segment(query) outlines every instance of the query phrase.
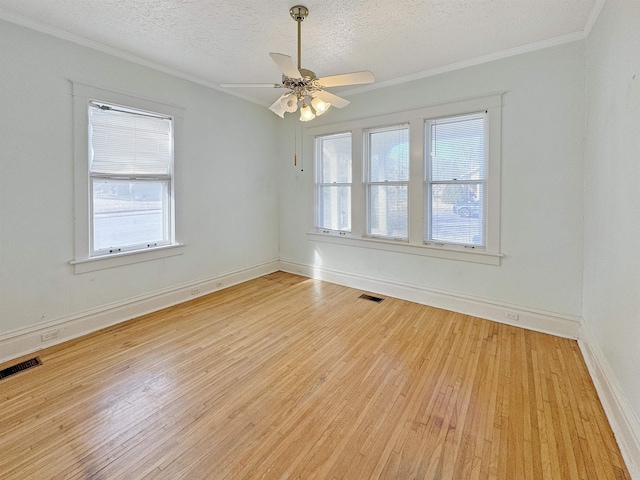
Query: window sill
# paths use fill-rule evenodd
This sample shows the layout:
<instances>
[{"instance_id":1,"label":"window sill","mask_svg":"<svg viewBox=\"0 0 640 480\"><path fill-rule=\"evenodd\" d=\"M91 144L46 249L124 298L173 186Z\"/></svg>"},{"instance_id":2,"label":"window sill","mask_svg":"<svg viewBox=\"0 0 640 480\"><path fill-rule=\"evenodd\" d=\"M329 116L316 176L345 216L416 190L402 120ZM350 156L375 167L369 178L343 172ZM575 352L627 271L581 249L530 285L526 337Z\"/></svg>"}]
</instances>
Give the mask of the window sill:
<instances>
[{"instance_id":1,"label":"window sill","mask_svg":"<svg viewBox=\"0 0 640 480\"><path fill-rule=\"evenodd\" d=\"M68 262L75 267L74 273L79 274L137 263L173 256L182 255L185 244L174 244L141 251L127 252L84 259L78 259Z\"/></svg>"},{"instance_id":2,"label":"window sill","mask_svg":"<svg viewBox=\"0 0 640 480\"><path fill-rule=\"evenodd\" d=\"M432 257L498 266L503 255L499 253L492 253L481 250L456 248L448 246L420 245L408 244L409 243L373 238L357 237L335 233L325 233L309 232L307 235L308 240L312 241L365 248Z\"/></svg>"}]
</instances>

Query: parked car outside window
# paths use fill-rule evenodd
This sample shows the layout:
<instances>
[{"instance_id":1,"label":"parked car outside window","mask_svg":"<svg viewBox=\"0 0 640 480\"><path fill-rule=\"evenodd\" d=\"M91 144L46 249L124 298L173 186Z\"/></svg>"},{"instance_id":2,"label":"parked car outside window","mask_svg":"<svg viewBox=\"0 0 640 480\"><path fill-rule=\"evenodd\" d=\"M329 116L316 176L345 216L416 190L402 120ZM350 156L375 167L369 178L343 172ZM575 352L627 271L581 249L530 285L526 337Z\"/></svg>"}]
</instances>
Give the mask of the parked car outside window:
<instances>
[{"instance_id":1,"label":"parked car outside window","mask_svg":"<svg viewBox=\"0 0 640 480\"><path fill-rule=\"evenodd\" d=\"M457 214L461 217L466 218L472 217L475 218L479 218L482 213L482 203L478 201L472 201L465 202L460 202L453 205L453 212Z\"/></svg>"}]
</instances>

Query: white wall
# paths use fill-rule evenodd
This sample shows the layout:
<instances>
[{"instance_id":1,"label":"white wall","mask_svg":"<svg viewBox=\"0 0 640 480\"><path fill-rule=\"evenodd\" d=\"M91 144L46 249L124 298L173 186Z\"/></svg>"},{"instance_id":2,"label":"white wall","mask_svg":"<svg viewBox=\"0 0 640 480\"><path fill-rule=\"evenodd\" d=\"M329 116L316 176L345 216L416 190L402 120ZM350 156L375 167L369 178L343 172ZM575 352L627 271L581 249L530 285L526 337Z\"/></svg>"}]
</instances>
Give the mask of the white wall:
<instances>
[{"instance_id":1,"label":"white wall","mask_svg":"<svg viewBox=\"0 0 640 480\"><path fill-rule=\"evenodd\" d=\"M278 261L278 185L276 168L277 118L265 108L206 87L56 38L5 22L0 22L0 107L0 335L83 313L104 306L271 261ZM187 244L183 255L116 268L75 275L69 261L74 259L73 139L71 84L71 79L185 108L181 157L176 159L175 173L178 240Z\"/></svg>"},{"instance_id":2,"label":"white wall","mask_svg":"<svg viewBox=\"0 0 640 480\"><path fill-rule=\"evenodd\" d=\"M575 42L419 80L397 86L350 96L351 104L343 110L334 109L312 122L314 126L419 107L504 91L503 128L501 238L503 258L501 266L491 266L309 241L305 235L312 225L311 199L313 186L312 158L304 158L304 173L292 166L294 118L281 128L281 212L280 259L307 266L321 266L326 269L475 298L566 315L580 315L582 298L582 212L584 132L584 42Z\"/></svg>"},{"instance_id":3,"label":"white wall","mask_svg":"<svg viewBox=\"0 0 640 480\"><path fill-rule=\"evenodd\" d=\"M586 326L614 376L609 379L614 385L618 384L635 417L636 437L636 466L640 472L640 386L640 204L640 2L628 0L608 0L587 40L587 138L585 162L585 224L583 316Z\"/></svg>"}]
</instances>

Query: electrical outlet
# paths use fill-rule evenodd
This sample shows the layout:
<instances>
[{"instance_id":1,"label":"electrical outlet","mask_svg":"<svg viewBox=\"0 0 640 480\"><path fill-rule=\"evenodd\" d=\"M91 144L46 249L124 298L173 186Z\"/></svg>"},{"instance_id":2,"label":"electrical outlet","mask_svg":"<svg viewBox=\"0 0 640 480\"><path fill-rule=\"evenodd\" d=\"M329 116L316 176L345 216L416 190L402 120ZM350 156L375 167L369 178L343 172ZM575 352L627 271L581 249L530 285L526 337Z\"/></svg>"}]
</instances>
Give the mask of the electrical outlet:
<instances>
[{"instance_id":1,"label":"electrical outlet","mask_svg":"<svg viewBox=\"0 0 640 480\"><path fill-rule=\"evenodd\" d=\"M51 340L57 338L59 333L59 330L55 330L53 331L41 334L41 341L43 342Z\"/></svg>"},{"instance_id":2,"label":"electrical outlet","mask_svg":"<svg viewBox=\"0 0 640 480\"><path fill-rule=\"evenodd\" d=\"M196 295L200 293L200 289L198 288L194 288L192 289L191 290L191 295Z\"/></svg>"},{"instance_id":3,"label":"electrical outlet","mask_svg":"<svg viewBox=\"0 0 640 480\"><path fill-rule=\"evenodd\" d=\"M518 321L519 319L519 314L512 312L508 312L508 311L504 313L505 318L506 318L513 321Z\"/></svg>"}]
</instances>

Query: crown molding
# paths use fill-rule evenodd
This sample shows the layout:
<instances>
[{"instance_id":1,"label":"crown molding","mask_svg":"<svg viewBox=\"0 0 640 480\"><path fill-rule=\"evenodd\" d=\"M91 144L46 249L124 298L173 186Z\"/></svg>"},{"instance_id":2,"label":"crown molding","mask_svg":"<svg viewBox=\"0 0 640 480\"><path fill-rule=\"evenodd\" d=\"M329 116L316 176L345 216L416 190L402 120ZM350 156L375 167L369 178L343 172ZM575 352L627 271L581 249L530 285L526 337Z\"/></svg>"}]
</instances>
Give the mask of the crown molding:
<instances>
[{"instance_id":1,"label":"crown molding","mask_svg":"<svg viewBox=\"0 0 640 480\"><path fill-rule=\"evenodd\" d=\"M585 38L588 37L602 10L607 0L596 0L594 4L593 8L588 18L583 31Z\"/></svg>"},{"instance_id":2,"label":"crown molding","mask_svg":"<svg viewBox=\"0 0 640 480\"><path fill-rule=\"evenodd\" d=\"M109 46L63 30L8 11L4 9L0 8L0 19L42 33L120 58L133 63L159 71L221 92L227 93L262 106L268 105L256 99L243 94L229 91L220 87L216 84L193 75L188 74L182 71L126 52Z\"/></svg>"},{"instance_id":3,"label":"crown molding","mask_svg":"<svg viewBox=\"0 0 640 480\"><path fill-rule=\"evenodd\" d=\"M375 90L382 88L391 87L421 79L466 68L483 64L526 53L577 41L584 40L585 36L583 32L576 32L545 40L485 55L438 67L413 74L361 87L354 88L341 93L345 96L362 93Z\"/></svg>"},{"instance_id":4,"label":"crown molding","mask_svg":"<svg viewBox=\"0 0 640 480\"><path fill-rule=\"evenodd\" d=\"M347 96L399 85L421 79L478 65L534 51L577 41L583 40L588 36L604 5L607 0L596 0L583 31L563 35L541 41L441 66L385 81L345 90L341 95ZM214 83L167 66L88 39L8 11L0 8L0 18L9 22L93 49L112 55L137 64L160 71L251 102L263 106L268 106L268 104L247 95L225 89Z\"/></svg>"}]
</instances>

